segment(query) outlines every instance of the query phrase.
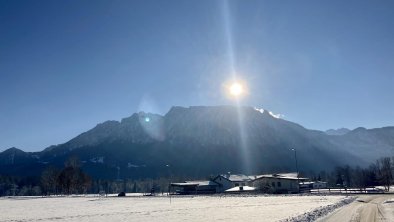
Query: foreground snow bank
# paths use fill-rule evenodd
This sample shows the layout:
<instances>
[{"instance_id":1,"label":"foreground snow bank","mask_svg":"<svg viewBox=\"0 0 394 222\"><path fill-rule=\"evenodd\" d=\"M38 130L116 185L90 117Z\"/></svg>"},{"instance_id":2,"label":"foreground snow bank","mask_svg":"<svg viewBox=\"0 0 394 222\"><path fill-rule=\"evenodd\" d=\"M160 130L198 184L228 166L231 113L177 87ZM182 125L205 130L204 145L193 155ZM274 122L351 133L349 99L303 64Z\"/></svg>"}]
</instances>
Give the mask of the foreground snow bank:
<instances>
[{"instance_id":1,"label":"foreground snow bank","mask_svg":"<svg viewBox=\"0 0 394 222\"><path fill-rule=\"evenodd\" d=\"M344 198L338 202L328 205L319 207L314 210L305 213L301 215L283 220L281 221L284 222L296 222L304 221L308 222L317 220L317 219L326 215L332 212L336 209L343 206L348 204L354 201L357 197L353 196L352 197L348 197Z\"/></svg>"},{"instance_id":2,"label":"foreground snow bank","mask_svg":"<svg viewBox=\"0 0 394 222\"><path fill-rule=\"evenodd\" d=\"M299 196L295 195L279 196L264 196L260 195L252 196L179 196L170 198L168 197L125 197L121 198L115 197L104 198L90 197L66 197L44 198L0 198L0 209L1 221L113 221L219 221L279 221L297 217L320 208L334 205L342 202L348 198L341 196Z\"/></svg>"}]
</instances>

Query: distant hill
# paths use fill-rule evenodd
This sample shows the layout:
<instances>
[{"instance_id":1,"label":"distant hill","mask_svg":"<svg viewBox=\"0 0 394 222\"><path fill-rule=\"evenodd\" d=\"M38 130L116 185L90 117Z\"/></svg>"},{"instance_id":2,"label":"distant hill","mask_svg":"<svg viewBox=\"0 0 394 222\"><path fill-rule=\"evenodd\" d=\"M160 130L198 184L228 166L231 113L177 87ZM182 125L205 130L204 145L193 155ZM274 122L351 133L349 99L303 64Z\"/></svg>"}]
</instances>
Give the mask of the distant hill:
<instances>
[{"instance_id":1,"label":"distant hill","mask_svg":"<svg viewBox=\"0 0 394 222\"><path fill-rule=\"evenodd\" d=\"M344 135L351 131L352 130L350 130L346 128L341 128L337 129L330 129L324 132L328 135Z\"/></svg>"},{"instance_id":2,"label":"distant hill","mask_svg":"<svg viewBox=\"0 0 394 222\"><path fill-rule=\"evenodd\" d=\"M170 175L180 175L192 177L202 177L230 171L232 172L253 173L295 171L294 153L291 149L296 147L300 171L307 172L331 169L335 166L344 164L364 166L382 156L392 156L394 152L394 127L388 127L368 130L361 128L339 135L329 135L325 132L306 129L300 125L272 116L268 111L258 110L251 107L215 106L208 107L200 106L186 108L182 107L173 107L163 116L145 112L136 113L119 121L107 121L98 125L92 129L79 135L66 143L49 147L40 152L24 152L16 148L12 148L0 153L0 173L24 176L30 176L39 175L42 169L50 165L62 167L65 160L71 156L78 156L85 171L97 178L116 178L119 172L120 177L135 178L153 178Z\"/></svg>"}]
</instances>

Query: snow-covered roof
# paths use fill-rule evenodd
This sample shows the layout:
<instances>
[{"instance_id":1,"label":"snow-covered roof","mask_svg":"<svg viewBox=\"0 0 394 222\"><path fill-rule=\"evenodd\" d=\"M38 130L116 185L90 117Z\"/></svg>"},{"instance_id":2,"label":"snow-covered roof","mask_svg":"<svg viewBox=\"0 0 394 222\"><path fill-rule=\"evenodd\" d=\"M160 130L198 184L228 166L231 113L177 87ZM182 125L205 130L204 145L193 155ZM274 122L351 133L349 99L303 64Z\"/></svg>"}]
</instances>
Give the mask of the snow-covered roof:
<instances>
[{"instance_id":1,"label":"snow-covered roof","mask_svg":"<svg viewBox=\"0 0 394 222\"><path fill-rule=\"evenodd\" d=\"M274 175L278 175L282 177L290 177L297 178L297 173L296 172L293 172L289 173L284 173L272 174Z\"/></svg>"},{"instance_id":2,"label":"snow-covered roof","mask_svg":"<svg viewBox=\"0 0 394 222\"><path fill-rule=\"evenodd\" d=\"M235 182L241 182L250 181L251 179L250 177L242 174L221 174L220 176L225 178L230 181Z\"/></svg>"},{"instance_id":3,"label":"snow-covered roof","mask_svg":"<svg viewBox=\"0 0 394 222\"><path fill-rule=\"evenodd\" d=\"M198 183L194 183L185 182L181 183L171 183L171 186L198 186Z\"/></svg>"},{"instance_id":4,"label":"snow-covered roof","mask_svg":"<svg viewBox=\"0 0 394 222\"><path fill-rule=\"evenodd\" d=\"M212 186L218 185L218 184L212 181L184 181L186 182L178 183L171 183L172 186L209 186L207 185Z\"/></svg>"},{"instance_id":5,"label":"snow-covered roof","mask_svg":"<svg viewBox=\"0 0 394 222\"><path fill-rule=\"evenodd\" d=\"M318 181L312 181L310 182L300 182L300 184L307 184L305 185L314 184L325 184L328 182Z\"/></svg>"},{"instance_id":6,"label":"snow-covered roof","mask_svg":"<svg viewBox=\"0 0 394 222\"><path fill-rule=\"evenodd\" d=\"M234 187L224 191L227 192L238 192L249 191L253 191L257 189L254 187L247 186L243 186L240 187L236 186L238 187ZM242 191L241 188L241 187L242 187Z\"/></svg>"},{"instance_id":7,"label":"snow-covered roof","mask_svg":"<svg viewBox=\"0 0 394 222\"><path fill-rule=\"evenodd\" d=\"M255 178L253 179L270 178L284 179L293 180L307 180L308 178L299 177L298 179L297 174L298 173L279 173L277 174L267 174L252 176L250 176Z\"/></svg>"},{"instance_id":8,"label":"snow-covered roof","mask_svg":"<svg viewBox=\"0 0 394 222\"><path fill-rule=\"evenodd\" d=\"M207 185L212 186L218 185L218 184L212 181L184 181L187 183L194 183L199 185L200 186L209 186Z\"/></svg>"},{"instance_id":9,"label":"snow-covered roof","mask_svg":"<svg viewBox=\"0 0 394 222\"><path fill-rule=\"evenodd\" d=\"M307 185L314 184L316 182L300 182L300 184Z\"/></svg>"}]
</instances>

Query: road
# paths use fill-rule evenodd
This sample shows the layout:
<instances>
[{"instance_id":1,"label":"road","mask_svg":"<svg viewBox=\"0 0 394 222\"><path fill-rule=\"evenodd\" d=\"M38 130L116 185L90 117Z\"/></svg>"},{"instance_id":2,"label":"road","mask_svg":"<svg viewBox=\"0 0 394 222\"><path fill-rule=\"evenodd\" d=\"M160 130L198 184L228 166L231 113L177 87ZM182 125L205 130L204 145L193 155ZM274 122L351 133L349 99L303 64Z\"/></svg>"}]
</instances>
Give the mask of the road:
<instances>
[{"instance_id":1,"label":"road","mask_svg":"<svg viewBox=\"0 0 394 222\"><path fill-rule=\"evenodd\" d=\"M394 194L389 195L361 195L353 202L345 206L334 211L334 212L317 221L324 222L362 222L387 221L394 221Z\"/></svg>"}]
</instances>

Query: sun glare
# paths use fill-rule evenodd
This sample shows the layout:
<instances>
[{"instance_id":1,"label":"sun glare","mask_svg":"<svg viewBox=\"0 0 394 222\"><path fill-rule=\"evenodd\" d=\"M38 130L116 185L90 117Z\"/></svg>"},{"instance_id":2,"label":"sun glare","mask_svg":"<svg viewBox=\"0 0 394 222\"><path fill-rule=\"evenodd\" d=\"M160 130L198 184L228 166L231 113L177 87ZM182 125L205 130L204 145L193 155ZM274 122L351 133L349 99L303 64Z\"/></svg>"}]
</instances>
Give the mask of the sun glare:
<instances>
[{"instance_id":1,"label":"sun glare","mask_svg":"<svg viewBox=\"0 0 394 222\"><path fill-rule=\"evenodd\" d=\"M248 86L246 82L242 80L236 79L238 80L232 80L226 81L223 85L223 92L226 96L227 98L232 100L234 99L239 100L243 98L249 94Z\"/></svg>"},{"instance_id":2,"label":"sun glare","mask_svg":"<svg viewBox=\"0 0 394 222\"><path fill-rule=\"evenodd\" d=\"M230 94L234 96L240 96L243 92L244 91L243 87L240 83L236 82L234 83L232 83L229 89L230 90Z\"/></svg>"}]
</instances>

